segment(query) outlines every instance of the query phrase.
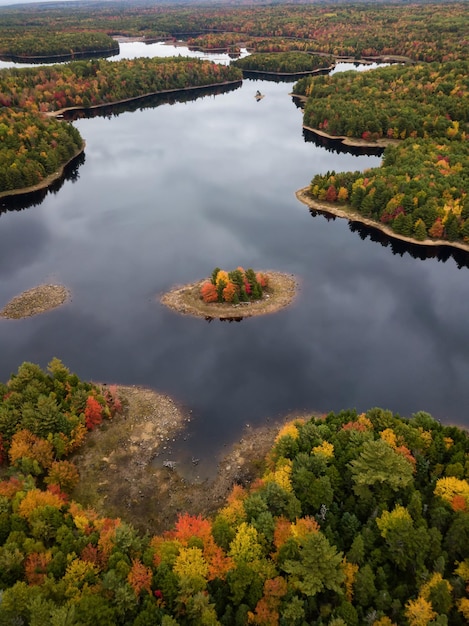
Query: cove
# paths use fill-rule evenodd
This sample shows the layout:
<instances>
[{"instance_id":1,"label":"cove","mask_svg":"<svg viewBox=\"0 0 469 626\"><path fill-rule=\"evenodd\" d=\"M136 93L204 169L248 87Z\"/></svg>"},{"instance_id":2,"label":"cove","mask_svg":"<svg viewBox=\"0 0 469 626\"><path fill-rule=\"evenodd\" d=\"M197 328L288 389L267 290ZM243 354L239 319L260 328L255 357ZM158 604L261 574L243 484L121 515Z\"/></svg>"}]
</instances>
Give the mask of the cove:
<instances>
[{"instance_id":1,"label":"cove","mask_svg":"<svg viewBox=\"0 0 469 626\"><path fill-rule=\"evenodd\" d=\"M246 80L239 89L186 102L177 102L113 112L74 121L86 141L86 152L61 184L22 210L17 200L0 215L0 304L41 282L60 283L71 289L71 301L52 312L24 320L0 320L0 378L5 381L23 360L45 365L56 355L83 379L148 386L171 396L193 413L189 428L160 461L176 460L186 472L203 478L213 473L226 446L242 437L246 424L261 425L292 413L339 411L344 408L386 407L405 416L422 409L444 422L468 426L469 332L467 310L469 287L467 264L451 256L428 258L412 255L405 246L385 245L343 221L314 216L295 198L295 190L305 186L317 172L364 169L378 165L381 157L333 151L304 139L301 113L289 95L292 84ZM292 306L274 315L229 324L180 316L160 305L157 296L176 284L193 283L215 267L253 267L291 273L299 278L299 293ZM258 88L265 96L259 103L253 98ZM201 460L195 467L192 456Z\"/></svg>"}]
</instances>

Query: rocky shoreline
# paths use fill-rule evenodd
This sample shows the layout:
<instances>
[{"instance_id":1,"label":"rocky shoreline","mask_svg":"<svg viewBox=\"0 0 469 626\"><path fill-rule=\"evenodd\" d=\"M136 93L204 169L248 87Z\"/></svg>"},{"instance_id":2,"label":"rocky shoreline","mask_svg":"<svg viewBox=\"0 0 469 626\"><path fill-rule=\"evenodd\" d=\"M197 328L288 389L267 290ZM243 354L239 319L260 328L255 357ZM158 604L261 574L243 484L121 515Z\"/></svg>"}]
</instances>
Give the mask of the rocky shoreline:
<instances>
[{"instance_id":1,"label":"rocky shoreline","mask_svg":"<svg viewBox=\"0 0 469 626\"><path fill-rule=\"evenodd\" d=\"M180 512L208 516L217 511L235 484L247 485L263 473L265 459L283 422L274 422L266 426L254 428L247 425L240 439L227 452L219 462L216 476L202 481L185 477L180 473L177 459L168 462L170 446L182 433L192 419L190 411L181 407L167 395L139 386L118 386L118 392L124 409L111 420L103 422L98 428L88 434L85 442L73 459L80 473L80 483L72 495L73 499L96 510L101 515L121 518L143 532L160 533L172 527Z\"/></svg>"},{"instance_id":2,"label":"rocky shoreline","mask_svg":"<svg viewBox=\"0 0 469 626\"><path fill-rule=\"evenodd\" d=\"M355 211L348 204L340 205L318 200L310 196L308 186L295 192L297 199L311 209L326 213L355 222L358 222L382 232L391 238L397 239L412 244L424 246L446 246L469 252L469 246L460 242L452 242L445 240L441 240L429 239L419 240L395 233L390 227L363 216L359 213Z\"/></svg>"}]
</instances>

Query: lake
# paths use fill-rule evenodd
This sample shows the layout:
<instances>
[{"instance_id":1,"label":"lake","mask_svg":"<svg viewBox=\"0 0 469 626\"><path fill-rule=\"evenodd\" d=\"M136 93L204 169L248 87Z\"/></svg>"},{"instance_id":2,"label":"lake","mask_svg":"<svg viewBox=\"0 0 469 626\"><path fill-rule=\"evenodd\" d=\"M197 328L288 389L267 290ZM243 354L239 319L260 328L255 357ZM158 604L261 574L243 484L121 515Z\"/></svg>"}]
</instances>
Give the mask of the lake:
<instances>
[{"instance_id":1,"label":"lake","mask_svg":"<svg viewBox=\"0 0 469 626\"><path fill-rule=\"evenodd\" d=\"M75 168L74 175L36 206L0 213L0 307L16 294L44 282L60 282L72 290L72 302L46 314L23 320L0 320L0 379L5 381L25 359L45 366L55 355L82 378L101 382L144 385L168 394L192 413L189 428L173 445L169 457L201 478L211 475L225 447L238 440L247 425L262 425L290 414L384 407L406 416L423 409L443 422L468 426L469 374L469 273L466 259L415 258L407 247L376 241L344 220L314 216L295 197L295 190L306 185L317 172L363 169L380 164L380 157L335 152L304 140L301 113L289 95L293 84L246 80L239 89L186 102L138 107L135 111L74 121L86 141L85 161ZM207 277L216 265L228 270L241 266L292 273L299 278L299 294L293 306L273 315L231 323L183 317L159 305L158 295L173 286ZM253 97L258 89L266 96L259 103ZM201 459L196 469L190 462L192 455Z\"/></svg>"}]
</instances>

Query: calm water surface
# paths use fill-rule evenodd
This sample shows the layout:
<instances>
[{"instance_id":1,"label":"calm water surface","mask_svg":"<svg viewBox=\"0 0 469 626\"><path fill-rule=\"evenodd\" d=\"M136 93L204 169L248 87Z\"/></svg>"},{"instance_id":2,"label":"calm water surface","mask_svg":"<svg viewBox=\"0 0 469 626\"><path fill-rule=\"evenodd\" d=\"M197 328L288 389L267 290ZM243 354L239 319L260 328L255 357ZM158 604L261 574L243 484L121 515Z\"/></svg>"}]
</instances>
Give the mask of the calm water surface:
<instances>
[{"instance_id":1,"label":"calm water surface","mask_svg":"<svg viewBox=\"0 0 469 626\"><path fill-rule=\"evenodd\" d=\"M5 381L25 359L45 366L55 355L82 378L151 387L169 394L193 413L188 433L173 445L172 456L190 470L207 477L215 467L224 445L240 439L246 424L255 426L280 418L289 412L338 410L351 407L361 411L377 405L407 415L424 409L446 423L468 424L469 322L469 271L450 258L445 263L435 259L418 260L406 252L394 255L392 249L355 233L346 221L313 217L294 195L295 190L308 184L314 174L334 170L364 169L379 164L379 157L338 154L303 140L300 112L288 94L292 86L285 83L245 81L242 87L222 95L75 122L87 143L84 163L78 169L78 179L66 181L56 193L49 193L41 205L0 214L0 306L13 296L42 282L63 282L73 293L72 301L56 311L24 320L0 320L0 379ZM163 308L156 297L175 284L194 281L211 273L215 265L228 269L237 265L288 272L299 276L300 292L294 305L274 315L229 323L184 317ZM253 96L258 88L266 97L258 103ZM191 470L190 457L202 460L195 470Z\"/></svg>"}]
</instances>

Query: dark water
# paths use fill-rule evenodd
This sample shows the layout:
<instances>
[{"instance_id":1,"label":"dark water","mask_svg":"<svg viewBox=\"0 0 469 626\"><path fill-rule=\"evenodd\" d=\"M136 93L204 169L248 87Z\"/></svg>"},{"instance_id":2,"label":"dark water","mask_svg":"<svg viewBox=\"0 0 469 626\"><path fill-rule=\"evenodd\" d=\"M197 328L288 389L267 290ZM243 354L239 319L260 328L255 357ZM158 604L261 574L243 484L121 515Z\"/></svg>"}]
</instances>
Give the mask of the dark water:
<instances>
[{"instance_id":1,"label":"dark water","mask_svg":"<svg viewBox=\"0 0 469 626\"><path fill-rule=\"evenodd\" d=\"M246 424L260 425L294 411L325 411L354 407L361 411L377 405L407 415L423 409L445 422L467 425L469 352L469 274L464 256L456 261L449 255L422 260L414 250L383 241L344 221L315 216L295 199L294 190L306 185L317 172L368 168L379 164L379 157L338 153L304 140L300 112L289 95L291 84L245 81L242 87L225 94L75 122L87 143L84 162L76 167L73 177L35 206L0 214L0 306L22 291L43 282L61 282L72 289L72 302L57 310L25 320L0 320L0 379L5 381L24 359L44 365L55 355L82 378L119 383L146 385L171 395L193 413L186 439L174 443L172 457L190 466L191 455L202 459L195 471L202 477L213 471L224 445L239 439ZM301 282L296 304L278 314L231 323L183 317L160 306L156 295L175 285L207 276L216 265L228 269L243 266L294 273ZM253 96L258 88L266 97L258 103Z\"/></svg>"}]
</instances>

